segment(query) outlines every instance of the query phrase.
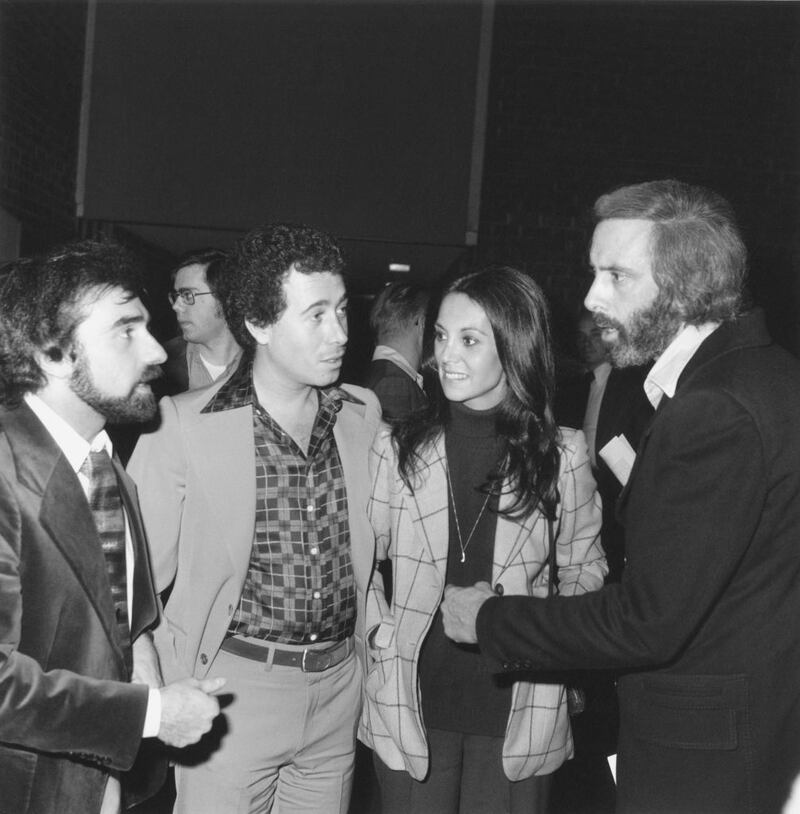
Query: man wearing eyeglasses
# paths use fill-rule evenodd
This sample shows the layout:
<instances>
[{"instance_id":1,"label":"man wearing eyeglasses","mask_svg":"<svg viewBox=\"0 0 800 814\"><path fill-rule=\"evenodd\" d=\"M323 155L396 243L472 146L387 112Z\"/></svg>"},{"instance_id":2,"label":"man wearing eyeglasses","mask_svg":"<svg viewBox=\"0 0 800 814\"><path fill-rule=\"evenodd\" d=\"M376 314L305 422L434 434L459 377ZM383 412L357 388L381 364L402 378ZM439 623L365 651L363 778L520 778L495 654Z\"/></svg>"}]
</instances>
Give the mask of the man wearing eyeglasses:
<instances>
[{"instance_id":1,"label":"man wearing eyeglasses","mask_svg":"<svg viewBox=\"0 0 800 814\"><path fill-rule=\"evenodd\" d=\"M162 367L164 374L163 379L156 388L158 395L171 395L205 386L229 376L235 370L241 357L241 349L227 326L218 295L218 287L225 272L225 252L213 248L192 252L181 257L172 273L172 289L168 295L182 334L164 344L169 357Z\"/></svg>"}]
</instances>

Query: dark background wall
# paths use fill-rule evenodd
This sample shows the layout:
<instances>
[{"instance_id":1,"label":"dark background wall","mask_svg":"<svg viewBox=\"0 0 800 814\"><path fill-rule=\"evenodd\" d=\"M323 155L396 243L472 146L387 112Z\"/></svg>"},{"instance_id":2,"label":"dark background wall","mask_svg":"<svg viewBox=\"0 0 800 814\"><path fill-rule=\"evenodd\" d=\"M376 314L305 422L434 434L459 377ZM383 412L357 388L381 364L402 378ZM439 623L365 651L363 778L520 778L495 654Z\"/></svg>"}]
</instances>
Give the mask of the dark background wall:
<instances>
[{"instance_id":1,"label":"dark background wall","mask_svg":"<svg viewBox=\"0 0 800 814\"><path fill-rule=\"evenodd\" d=\"M0 205L22 222L21 251L25 254L73 237L76 229L74 201L85 32L86 2L14 2L3 0L0 4Z\"/></svg>"},{"instance_id":2,"label":"dark background wall","mask_svg":"<svg viewBox=\"0 0 800 814\"><path fill-rule=\"evenodd\" d=\"M137 223L171 224L242 231L263 220L307 220L342 237L431 244L465 244L481 8L478 4L294 2L286 3L164 2L99 2L95 24L85 204L87 217Z\"/></svg>"},{"instance_id":3,"label":"dark background wall","mask_svg":"<svg viewBox=\"0 0 800 814\"><path fill-rule=\"evenodd\" d=\"M585 211L599 194L621 184L672 176L715 188L732 201L750 248L754 294L766 307L774 335L789 348L800 349L800 256L800 7L795 3L588 3L498 4L496 12L480 234L481 255L523 264L537 273L555 301L573 308L587 286L585 251L589 237Z\"/></svg>"},{"instance_id":4,"label":"dark background wall","mask_svg":"<svg viewBox=\"0 0 800 814\"><path fill-rule=\"evenodd\" d=\"M498 3L495 9L486 144L478 244L475 259L513 262L531 269L550 293L557 314L575 309L586 288L585 251L589 233L584 214L595 197L610 187L647 178L673 176L713 186L730 198L740 217L752 255L752 285L756 299L765 305L774 335L790 349L800 350L800 251L800 149L798 145L800 95L800 7L795 3L530 3ZM73 213L86 2L0 1L0 205L23 222L23 254L99 226L78 222ZM156 247L149 255L163 265L162 253ZM414 147L423 156L427 146L422 138ZM336 123L340 132L346 131L347 120Z\"/></svg>"}]
</instances>

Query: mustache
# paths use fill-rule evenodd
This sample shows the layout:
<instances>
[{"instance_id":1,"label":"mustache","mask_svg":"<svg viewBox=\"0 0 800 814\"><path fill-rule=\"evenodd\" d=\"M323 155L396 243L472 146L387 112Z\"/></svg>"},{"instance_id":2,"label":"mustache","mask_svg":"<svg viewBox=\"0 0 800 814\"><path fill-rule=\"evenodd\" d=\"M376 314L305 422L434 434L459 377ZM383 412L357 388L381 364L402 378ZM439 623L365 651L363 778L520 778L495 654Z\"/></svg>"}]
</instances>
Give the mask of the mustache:
<instances>
[{"instance_id":1,"label":"mustache","mask_svg":"<svg viewBox=\"0 0 800 814\"><path fill-rule=\"evenodd\" d=\"M611 329L619 331L624 331L624 325L620 322L609 316L605 316L597 313L593 315L593 319L596 326L601 329Z\"/></svg>"},{"instance_id":2,"label":"mustache","mask_svg":"<svg viewBox=\"0 0 800 814\"><path fill-rule=\"evenodd\" d=\"M150 365L144 371L140 379L140 383L148 383L162 377L163 375L163 371L159 365Z\"/></svg>"}]
</instances>

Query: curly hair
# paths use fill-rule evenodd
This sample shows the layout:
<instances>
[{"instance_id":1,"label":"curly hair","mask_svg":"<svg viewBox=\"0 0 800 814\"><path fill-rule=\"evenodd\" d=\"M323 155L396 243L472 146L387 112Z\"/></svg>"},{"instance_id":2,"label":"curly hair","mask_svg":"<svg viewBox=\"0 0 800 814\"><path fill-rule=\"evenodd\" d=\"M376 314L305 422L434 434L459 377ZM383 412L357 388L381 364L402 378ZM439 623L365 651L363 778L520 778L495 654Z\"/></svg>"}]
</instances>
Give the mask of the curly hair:
<instances>
[{"instance_id":1,"label":"curly hair","mask_svg":"<svg viewBox=\"0 0 800 814\"><path fill-rule=\"evenodd\" d=\"M256 342L246 327L246 322L262 327L275 323L286 308L284 281L292 269L304 274L323 273L344 274L344 263L340 249L330 235L307 225L279 223L253 229L236 243L228 259L229 273L221 275L219 293L227 323L237 342L244 348L253 349Z\"/></svg>"},{"instance_id":2,"label":"curly hair","mask_svg":"<svg viewBox=\"0 0 800 814\"><path fill-rule=\"evenodd\" d=\"M56 360L72 351L75 331L85 317L87 306L110 288L120 287L132 298L138 296L142 288L141 271L128 251L112 241L86 241L62 245L41 256L14 261L0 270L0 403L10 406L18 405L25 393L39 391L47 382L37 357L43 352Z\"/></svg>"},{"instance_id":3,"label":"curly hair","mask_svg":"<svg viewBox=\"0 0 800 814\"><path fill-rule=\"evenodd\" d=\"M594 205L595 222L612 219L638 219L652 221L654 225L651 247L653 276L668 305L674 306L686 324L733 320L741 311L747 268L747 251L740 234L732 207L722 196L706 188L668 179L622 187L600 197Z\"/></svg>"},{"instance_id":4,"label":"curly hair","mask_svg":"<svg viewBox=\"0 0 800 814\"><path fill-rule=\"evenodd\" d=\"M559 446L560 434L553 415L554 367L548 308L543 292L532 278L520 270L505 266L488 266L447 283L436 299L439 304L450 293L463 293L483 309L491 325L500 363L506 376L508 386L496 419L498 433L506 441L506 453L496 472L488 473L485 489L494 489L509 481L515 498L503 513L511 517L528 517L539 508L549 517L554 517L558 500L557 487L560 453ZM423 468L423 455L449 421L449 405L437 378L432 383L429 405L421 411L393 425L393 438L397 448L400 474L407 487L413 491ZM436 366L429 340L425 365Z\"/></svg>"}]
</instances>

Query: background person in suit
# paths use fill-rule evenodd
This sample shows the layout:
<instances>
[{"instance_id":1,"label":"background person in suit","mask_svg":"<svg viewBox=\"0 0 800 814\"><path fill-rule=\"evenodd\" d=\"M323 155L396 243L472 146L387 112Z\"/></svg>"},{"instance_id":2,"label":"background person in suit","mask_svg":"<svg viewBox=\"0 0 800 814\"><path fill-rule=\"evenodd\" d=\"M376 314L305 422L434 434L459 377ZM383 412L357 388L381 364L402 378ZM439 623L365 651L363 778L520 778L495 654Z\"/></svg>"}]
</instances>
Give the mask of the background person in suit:
<instances>
[{"instance_id":1,"label":"background person in suit","mask_svg":"<svg viewBox=\"0 0 800 814\"><path fill-rule=\"evenodd\" d=\"M602 332L589 310L584 308L578 320L576 343L586 374L563 389L558 400L559 420L576 421L586 435L592 469L602 502L601 540L608 564L607 583L620 581L625 559L624 528L617 515L616 506L623 485L599 453L612 438L623 435L634 451L654 410L646 396L643 387L649 365L620 368L611 367L609 346L602 340ZM599 671L589 674L583 672L574 674L570 683L583 688L585 695L585 710L571 719L576 755L555 773L551 798L552 814L612 814L616 805L616 785L606 757L617 753L619 717L616 689L616 673Z\"/></svg>"},{"instance_id":2,"label":"background person in suit","mask_svg":"<svg viewBox=\"0 0 800 814\"><path fill-rule=\"evenodd\" d=\"M607 346L603 343L600 329L594 322L591 312L584 308L579 319L577 331L577 341L578 353L585 370L584 380L587 387L580 394L578 427L582 429L586 438L590 460L593 469L597 468L597 458L595 440L600 409L609 376L612 370Z\"/></svg>"},{"instance_id":3,"label":"background person in suit","mask_svg":"<svg viewBox=\"0 0 800 814\"><path fill-rule=\"evenodd\" d=\"M369 322L376 344L368 371L365 386L374 391L380 402L384 419L402 418L423 407L427 402L419 369L422 355L422 349L428 293L425 289L410 284L394 282L386 285L377 297L370 311Z\"/></svg>"},{"instance_id":4,"label":"background person in suit","mask_svg":"<svg viewBox=\"0 0 800 814\"><path fill-rule=\"evenodd\" d=\"M374 487L369 512L375 530L378 560L392 558L395 587L391 606L386 602L381 581L373 581L367 620L371 639L366 705L360 729L362 739L374 749L384 814L547 812L548 777L573 752L564 687L551 677L538 680L524 673L500 682L487 672L477 649L458 646L446 639L438 609L446 582L464 586L486 579L498 594L548 595L549 517L557 530L558 592L568 595L599 589L607 568L599 542L600 511L582 432L557 428L552 416L553 367L546 302L536 283L520 270L489 266L446 285L434 328L434 357L439 383L428 409L381 433L369 457Z\"/></svg>"},{"instance_id":5,"label":"background person in suit","mask_svg":"<svg viewBox=\"0 0 800 814\"><path fill-rule=\"evenodd\" d=\"M116 245L85 242L62 247L43 257L18 261L0 273L0 607L0 810L4 814L111 814L121 809L120 777L132 766L143 737L157 736L168 745L182 746L201 737L218 711L217 700L205 694L219 688L223 681L185 682L162 689L150 632L159 618L147 551L133 484L110 455L110 443L103 428L107 420L144 421L156 412L150 385L165 354L147 329L147 313L136 293L140 285L128 256ZM105 502L94 499L96 476L83 466L92 453L105 473Z\"/></svg>"},{"instance_id":6,"label":"background person in suit","mask_svg":"<svg viewBox=\"0 0 800 814\"><path fill-rule=\"evenodd\" d=\"M644 392L644 383L650 364L622 367L612 367L610 348L603 340L602 332L588 309L584 309L579 319L578 330L578 351L590 379L579 393L571 394L578 401L573 411L586 437L592 469L603 502L603 522L601 538L609 566L608 582L619 582L624 564L624 529L616 515L616 502L624 485L607 465L600 452L612 438L622 434L634 451L655 410Z\"/></svg>"},{"instance_id":7,"label":"background person in suit","mask_svg":"<svg viewBox=\"0 0 800 814\"><path fill-rule=\"evenodd\" d=\"M800 641L796 621L800 608L800 418L800 363L769 340L760 312L741 307L747 255L728 202L709 190L669 180L624 187L601 197L595 204L596 225L590 255L594 281L586 299L619 367L655 361L644 387L657 412L642 439L628 484L620 499L626 530L627 559L621 582L577 599L490 598L488 587L453 588L445 600L445 628L457 641L475 641L506 670L523 658L543 669L600 667L625 670L618 683L620 730L618 761L618 812L730 814L779 811L800 762Z\"/></svg>"},{"instance_id":8,"label":"background person in suit","mask_svg":"<svg viewBox=\"0 0 800 814\"><path fill-rule=\"evenodd\" d=\"M356 725L361 707L364 596L373 568L374 541L365 510L369 493L368 450L380 422L380 407L373 393L360 387L335 387L347 341L347 301L340 250L328 235L306 226L276 224L253 230L235 246L224 304L226 318L246 355L229 380L160 401L162 424L155 433L142 435L128 467L138 485L144 518L151 540L156 587L162 590L175 581L156 640L165 676L227 676L232 700L210 738L176 765L176 811L191 814L248 811L346 813L351 792Z\"/></svg>"}]
</instances>

